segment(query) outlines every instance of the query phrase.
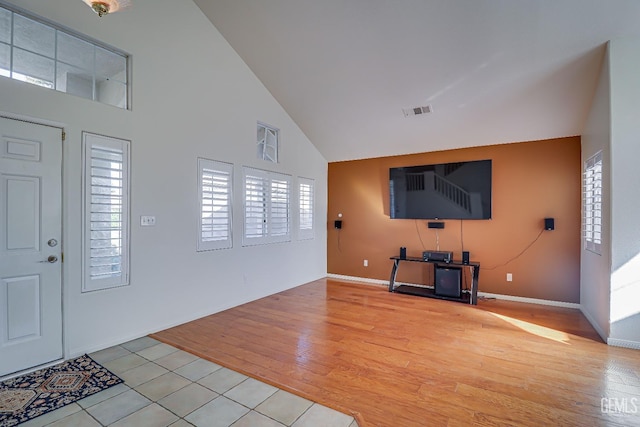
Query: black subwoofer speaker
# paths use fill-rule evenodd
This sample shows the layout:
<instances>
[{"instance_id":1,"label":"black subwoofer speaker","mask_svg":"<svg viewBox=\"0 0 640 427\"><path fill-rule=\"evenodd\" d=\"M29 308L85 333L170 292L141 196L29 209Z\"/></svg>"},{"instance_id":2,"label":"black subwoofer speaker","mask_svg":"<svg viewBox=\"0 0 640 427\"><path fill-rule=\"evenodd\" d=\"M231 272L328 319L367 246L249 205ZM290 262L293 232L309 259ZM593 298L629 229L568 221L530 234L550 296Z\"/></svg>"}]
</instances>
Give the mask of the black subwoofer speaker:
<instances>
[{"instance_id":1,"label":"black subwoofer speaker","mask_svg":"<svg viewBox=\"0 0 640 427\"><path fill-rule=\"evenodd\" d=\"M399 256L401 259L406 259L406 247L400 247L400 251Z\"/></svg>"},{"instance_id":2,"label":"black subwoofer speaker","mask_svg":"<svg viewBox=\"0 0 640 427\"><path fill-rule=\"evenodd\" d=\"M470 261L469 252L467 251L463 251L462 254L462 263L466 265L468 265Z\"/></svg>"},{"instance_id":3,"label":"black subwoofer speaker","mask_svg":"<svg viewBox=\"0 0 640 427\"><path fill-rule=\"evenodd\" d=\"M460 298L461 294L461 270L458 268L446 268L436 267L435 272L435 295L442 296Z\"/></svg>"}]
</instances>

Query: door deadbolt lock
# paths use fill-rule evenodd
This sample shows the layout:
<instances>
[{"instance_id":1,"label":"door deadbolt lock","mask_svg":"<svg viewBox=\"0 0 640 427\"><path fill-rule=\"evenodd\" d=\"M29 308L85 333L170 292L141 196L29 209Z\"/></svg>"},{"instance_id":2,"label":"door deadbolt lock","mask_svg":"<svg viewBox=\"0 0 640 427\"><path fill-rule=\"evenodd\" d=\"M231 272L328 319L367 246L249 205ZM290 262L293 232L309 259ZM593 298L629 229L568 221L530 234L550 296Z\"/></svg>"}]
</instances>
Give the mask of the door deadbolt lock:
<instances>
[{"instance_id":1,"label":"door deadbolt lock","mask_svg":"<svg viewBox=\"0 0 640 427\"><path fill-rule=\"evenodd\" d=\"M56 239L51 239L47 242L48 246L53 247L57 246L58 242Z\"/></svg>"}]
</instances>

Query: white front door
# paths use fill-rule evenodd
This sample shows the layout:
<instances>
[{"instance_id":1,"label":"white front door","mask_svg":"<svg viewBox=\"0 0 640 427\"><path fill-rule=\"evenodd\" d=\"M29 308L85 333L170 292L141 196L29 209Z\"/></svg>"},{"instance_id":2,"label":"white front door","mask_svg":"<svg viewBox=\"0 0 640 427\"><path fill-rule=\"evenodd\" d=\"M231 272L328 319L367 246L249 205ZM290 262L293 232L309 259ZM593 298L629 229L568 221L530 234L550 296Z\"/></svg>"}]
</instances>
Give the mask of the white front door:
<instances>
[{"instance_id":1,"label":"white front door","mask_svg":"<svg viewBox=\"0 0 640 427\"><path fill-rule=\"evenodd\" d=\"M62 136L60 129L0 117L0 376L26 369L62 358L61 248L61 206Z\"/></svg>"}]
</instances>

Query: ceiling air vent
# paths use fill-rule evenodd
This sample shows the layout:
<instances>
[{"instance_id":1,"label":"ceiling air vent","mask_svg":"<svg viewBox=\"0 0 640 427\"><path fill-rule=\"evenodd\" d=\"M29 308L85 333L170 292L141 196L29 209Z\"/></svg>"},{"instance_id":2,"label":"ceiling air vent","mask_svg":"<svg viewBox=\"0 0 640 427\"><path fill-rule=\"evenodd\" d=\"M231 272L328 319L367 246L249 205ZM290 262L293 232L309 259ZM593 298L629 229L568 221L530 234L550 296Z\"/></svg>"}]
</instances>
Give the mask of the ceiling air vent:
<instances>
[{"instance_id":1,"label":"ceiling air vent","mask_svg":"<svg viewBox=\"0 0 640 427\"><path fill-rule=\"evenodd\" d=\"M426 105L428 106L423 106L410 108L406 108L402 110L404 114L405 117L417 116L432 113L433 109L431 105Z\"/></svg>"}]
</instances>

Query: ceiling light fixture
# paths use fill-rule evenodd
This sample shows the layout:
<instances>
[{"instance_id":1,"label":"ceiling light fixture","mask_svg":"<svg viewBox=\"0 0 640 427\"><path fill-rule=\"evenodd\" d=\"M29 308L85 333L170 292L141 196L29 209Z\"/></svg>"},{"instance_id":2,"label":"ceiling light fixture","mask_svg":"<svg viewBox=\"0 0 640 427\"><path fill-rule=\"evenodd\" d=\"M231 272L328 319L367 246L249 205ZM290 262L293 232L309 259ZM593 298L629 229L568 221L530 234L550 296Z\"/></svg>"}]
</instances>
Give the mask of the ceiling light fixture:
<instances>
[{"instance_id":1,"label":"ceiling light fixture","mask_svg":"<svg viewBox=\"0 0 640 427\"><path fill-rule=\"evenodd\" d=\"M82 0L89 6L101 17L107 14L116 12L121 9L128 7L131 3L131 0Z\"/></svg>"}]
</instances>

